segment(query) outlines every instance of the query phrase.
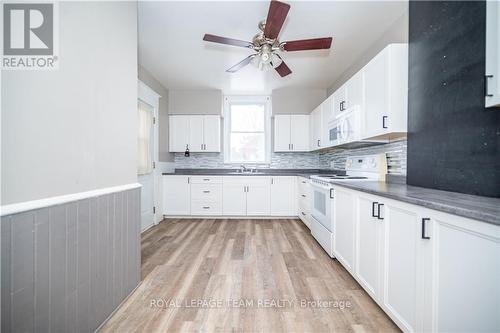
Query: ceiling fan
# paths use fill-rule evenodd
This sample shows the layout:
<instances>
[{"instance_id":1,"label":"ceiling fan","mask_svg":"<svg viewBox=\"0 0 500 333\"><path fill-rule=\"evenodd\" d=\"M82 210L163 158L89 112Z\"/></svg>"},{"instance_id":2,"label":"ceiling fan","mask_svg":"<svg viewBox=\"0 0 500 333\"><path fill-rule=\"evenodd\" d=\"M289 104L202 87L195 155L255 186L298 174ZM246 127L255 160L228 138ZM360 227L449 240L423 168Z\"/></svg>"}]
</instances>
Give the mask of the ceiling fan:
<instances>
[{"instance_id":1,"label":"ceiling fan","mask_svg":"<svg viewBox=\"0 0 500 333\"><path fill-rule=\"evenodd\" d=\"M283 60L278 51L284 52L321 49L328 49L331 47L332 37L299 40L280 42L278 37L291 5L276 0L272 0L269 7L267 18L265 21L261 21L258 26L261 31L253 37L252 42L243 41L209 34L205 34L203 40L223 44L252 49L256 52L225 71L232 73L236 72L254 60L260 69L274 68L282 78L283 77L293 73Z\"/></svg>"}]
</instances>

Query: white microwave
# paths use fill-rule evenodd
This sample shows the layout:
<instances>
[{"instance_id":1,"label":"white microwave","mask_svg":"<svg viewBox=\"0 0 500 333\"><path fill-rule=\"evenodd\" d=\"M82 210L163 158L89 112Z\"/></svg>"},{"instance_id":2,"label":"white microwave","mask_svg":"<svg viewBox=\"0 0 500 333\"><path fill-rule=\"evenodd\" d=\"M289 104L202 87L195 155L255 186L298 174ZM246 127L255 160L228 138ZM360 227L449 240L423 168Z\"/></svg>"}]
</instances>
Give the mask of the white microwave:
<instances>
[{"instance_id":1,"label":"white microwave","mask_svg":"<svg viewBox=\"0 0 500 333\"><path fill-rule=\"evenodd\" d=\"M360 110L358 105L347 110L341 115L337 116L334 120L330 122L328 136L330 145L334 146L343 144L351 142L358 140L360 133L359 134L360 128L359 118L360 116Z\"/></svg>"}]
</instances>

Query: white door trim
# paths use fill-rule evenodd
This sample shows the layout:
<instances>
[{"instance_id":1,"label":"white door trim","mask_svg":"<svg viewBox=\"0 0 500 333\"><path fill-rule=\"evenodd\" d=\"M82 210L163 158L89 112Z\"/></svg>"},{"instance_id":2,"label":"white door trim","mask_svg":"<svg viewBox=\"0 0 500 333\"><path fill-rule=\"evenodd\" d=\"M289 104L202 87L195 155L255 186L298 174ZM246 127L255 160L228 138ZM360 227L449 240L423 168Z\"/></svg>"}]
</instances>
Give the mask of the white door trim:
<instances>
[{"instance_id":1,"label":"white door trim","mask_svg":"<svg viewBox=\"0 0 500 333\"><path fill-rule=\"evenodd\" d=\"M161 178L161 173L158 167L159 151L159 140L158 121L159 99L162 97L142 81L138 80L138 99L150 105L154 108L154 117L153 132L154 130L153 139L154 143L153 144L153 162L155 166L153 170L153 185L154 189L153 198L155 208L153 224L158 224L162 219L161 195L160 188Z\"/></svg>"}]
</instances>

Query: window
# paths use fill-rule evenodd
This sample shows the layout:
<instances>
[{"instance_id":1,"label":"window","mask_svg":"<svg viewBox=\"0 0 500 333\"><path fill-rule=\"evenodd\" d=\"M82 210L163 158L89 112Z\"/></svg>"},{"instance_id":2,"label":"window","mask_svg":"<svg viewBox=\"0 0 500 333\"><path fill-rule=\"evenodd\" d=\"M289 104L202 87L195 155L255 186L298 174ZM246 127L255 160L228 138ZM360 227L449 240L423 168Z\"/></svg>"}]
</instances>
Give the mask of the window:
<instances>
[{"instance_id":1,"label":"window","mask_svg":"<svg viewBox=\"0 0 500 333\"><path fill-rule=\"evenodd\" d=\"M225 97L225 163L245 163L256 164L269 163L270 155L270 98L266 96L247 96L243 97Z\"/></svg>"}]
</instances>

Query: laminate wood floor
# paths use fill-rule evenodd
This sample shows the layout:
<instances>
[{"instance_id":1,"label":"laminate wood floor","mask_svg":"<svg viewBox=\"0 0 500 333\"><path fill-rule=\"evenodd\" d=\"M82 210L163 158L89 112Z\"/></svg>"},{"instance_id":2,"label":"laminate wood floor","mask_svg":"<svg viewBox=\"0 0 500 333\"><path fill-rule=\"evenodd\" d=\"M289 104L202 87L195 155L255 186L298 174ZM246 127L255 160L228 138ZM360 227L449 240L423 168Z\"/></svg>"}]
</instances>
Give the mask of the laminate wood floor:
<instances>
[{"instance_id":1,"label":"laminate wood floor","mask_svg":"<svg viewBox=\"0 0 500 333\"><path fill-rule=\"evenodd\" d=\"M343 267L325 253L300 220L167 219L142 235L142 283L102 328L101 332L331 332L390 332L399 330L383 311L371 299Z\"/></svg>"}]
</instances>

